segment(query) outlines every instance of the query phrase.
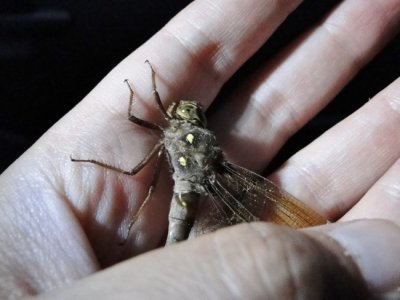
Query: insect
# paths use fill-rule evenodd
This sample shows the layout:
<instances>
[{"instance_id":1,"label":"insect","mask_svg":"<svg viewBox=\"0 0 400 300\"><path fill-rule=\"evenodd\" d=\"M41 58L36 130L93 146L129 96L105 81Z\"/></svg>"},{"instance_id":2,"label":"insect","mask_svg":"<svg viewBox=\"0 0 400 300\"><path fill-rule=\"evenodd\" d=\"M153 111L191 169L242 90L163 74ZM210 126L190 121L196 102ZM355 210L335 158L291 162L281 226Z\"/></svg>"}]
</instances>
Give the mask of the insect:
<instances>
[{"instance_id":1,"label":"insect","mask_svg":"<svg viewBox=\"0 0 400 300\"><path fill-rule=\"evenodd\" d=\"M134 92L129 82L125 80L130 91L128 110L129 120L137 125L160 132L161 137L146 157L135 167L128 171L119 168L93 159L70 159L75 162L88 162L129 175L135 175L152 160L156 159L155 173L146 198L128 226L127 239L131 227L142 210L151 197L156 184L160 168L159 159L165 155L173 173L174 186L169 215L169 224L166 245L187 239L195 221L201 199L203 195L211 200L211 214L218 224L214 227L219 227L244 222L263 220L296 228L311 226L326 223L324 218L291 195L277 187L274 183L255 173L226 160L214 134L206 128L206 118L199 103L188 100L182 100L173 103L165 110L156 87L155 72L150 62L146 61L151 70L153 95L158 108L168 124L165 128L132 115L132 108L134 100Z\"/></svg>"}]
</instances>

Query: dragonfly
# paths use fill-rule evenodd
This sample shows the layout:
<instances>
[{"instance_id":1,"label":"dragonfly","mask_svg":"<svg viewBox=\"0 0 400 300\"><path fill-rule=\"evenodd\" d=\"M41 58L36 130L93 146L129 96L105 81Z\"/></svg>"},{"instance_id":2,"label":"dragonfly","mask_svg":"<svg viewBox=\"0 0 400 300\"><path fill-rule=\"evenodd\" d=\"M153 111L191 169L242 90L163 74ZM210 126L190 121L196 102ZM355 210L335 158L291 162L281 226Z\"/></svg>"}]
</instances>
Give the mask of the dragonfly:
<instances>
[{"instance_id":1,"label":"dragonfly","mask_svg":"<svg viewBox=\"0 0 400 300\"><path fill-rule=\"evenodd\" d=\"M172 177L174 181L173 193L168 218L169 222L166 245L172 244L187 239L199 214L199 206L202 201L208 201L209 207L207 221L200 223L213 229L203 231L212 231L218 228L245 222L266 221L295 228L299 228L323 224L327 222L325 218L296 198L280 188L271 181L247 169L237 165L227 160L222 151L213 132L207 129L207 120L204 112L199 102L188 100L182 100L172 103L166 110L162 102L156 86L156 74L150 62L146 60L151 70L152 90L155 102L160 112L166 121L167 126L163 127L135 116L132 112L134 101L134 91L129 81L125 80L130 92L128 108L128 120L139 126L156 131L160 134L160 138L146 156L132 170L125 170L107 163L92 159L82 159L70 158L74 162L83 162L95 164L109 169L129 175L134 175L141 171L151 160L156 160L154 174L146 197L136 213L129 222L126 235L123 241L127 240L132 226L152 196L160 171L160 160L165 157L172 171Z\"/></svg>"}]
</instances>

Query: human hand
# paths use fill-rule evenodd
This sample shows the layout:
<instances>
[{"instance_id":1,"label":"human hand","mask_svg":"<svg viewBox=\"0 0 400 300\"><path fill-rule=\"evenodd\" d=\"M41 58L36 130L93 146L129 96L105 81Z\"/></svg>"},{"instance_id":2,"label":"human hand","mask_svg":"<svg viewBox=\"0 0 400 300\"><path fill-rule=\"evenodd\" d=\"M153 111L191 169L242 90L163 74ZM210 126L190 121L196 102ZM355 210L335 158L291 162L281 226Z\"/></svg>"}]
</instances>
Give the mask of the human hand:
<instances>
[{"instance_id":1,"label":"human hand","mask_svg":"<svg viewBox=\"0 0 400 300\"><path fill-rule=\"evenodd\" d=\"M293 297L343 299L344 295L362 292L364 280L372 292L384 293L400 285L398 255L400 245L400 232L398 226L398 160L400 149L398 107L399 80L395 81L363 107L288 160L286 164L271 176L280 186L331 220L340 222L302 231L296 231L268 224L246 224L224 230L187 242L141 255L98 273L101 268L155 248L162 243L165 233L170 196L166 192L170 184L165 173L153 198L132 229L131 237L123 248L118 245L124 228L146 194L151 175L151 166L132 178L92 165L76 165L69 160L70 155L95 158L121 166L134 166L145 154L156 138L126 120L129 92L122 82L126 77L133 83L137 97L135 111L146 120L159 120L158 112L151 99L149 73L144 61L150 59L157 72L158 89L165 104L184 98L196 100L208 107L222 86L265 41L300 1L220 1L195 1L150 40L121 63L72 111L55 125L1 176L0 263L1 296L6 299L55 289L48 297L59 299L79 296L88 298L167 297L254 298L267 295L280 299ZM276 59L262 66L210 115L210 125L230 159L253 170L263 170L287 139L323 108L374 54L381 48L394 32L400 12L397 1L354 1L342 2L322 23L294 43ZM76 279L72 286L66 285Z\"/></svg>"}]
</instances>

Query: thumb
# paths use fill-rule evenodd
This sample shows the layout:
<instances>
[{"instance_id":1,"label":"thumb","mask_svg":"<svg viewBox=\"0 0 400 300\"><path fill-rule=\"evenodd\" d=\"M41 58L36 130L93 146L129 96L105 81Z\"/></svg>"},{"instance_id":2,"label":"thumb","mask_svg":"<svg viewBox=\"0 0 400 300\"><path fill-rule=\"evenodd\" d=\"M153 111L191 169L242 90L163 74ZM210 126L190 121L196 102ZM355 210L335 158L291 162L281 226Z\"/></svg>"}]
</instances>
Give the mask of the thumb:
<instances>
[{"instance_id":1,"label":"thumb","mask_svg":"<svg viewBox=\"0 0 400 300\"><path fill-rule=\"evenodd\" d=\"M246 224L228 228L193 240L143 254L77 282L65 290L51 293L42 299L70 299L74 297L86 299L124 299L128 298L165 299L187 298L194 299L260 299L361 299L372 298L373 293L382 293L399 284L400 263L397 258L400 248L399 241L400 233L397 227L382 221L360 221L325 225L318 228L299 231L266 223ZM393 244L388 244L388 239L398 241Z\"/></svg>"},{"instance_id":2,"label":"thumb","mask_svg":"<svg viewBox=\"0 0 400 300\"><path fill-rule=\"evenodd\" d=\"M327 249L333 253L344 262L349 262L344 267L348 269L352 263L356 265L369 291L369 298L378 299L400 299L400 261L397 256L400 252L400 227L393 223L388 221L375 219L364 220L360 220L326 225L304 230L308 235L318 241L321 245L325 245ZM332 243L338 243L340 248L335 249Z\"/></svg>"}]
</instances>

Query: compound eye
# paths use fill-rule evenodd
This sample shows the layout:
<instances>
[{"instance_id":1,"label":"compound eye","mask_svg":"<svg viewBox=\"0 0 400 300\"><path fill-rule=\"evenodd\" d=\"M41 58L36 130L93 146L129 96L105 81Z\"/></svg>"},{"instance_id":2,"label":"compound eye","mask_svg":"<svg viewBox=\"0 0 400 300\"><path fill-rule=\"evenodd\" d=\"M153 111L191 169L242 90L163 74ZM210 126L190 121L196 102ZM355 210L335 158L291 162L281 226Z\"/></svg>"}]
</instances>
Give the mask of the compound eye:
<instances>
[{"instance_id":1,"label":"compound eye","mask_svg":"<svg viewBox=\"0 0 400 300\"><path fill-rule=\"evenodd\" d=\"M178 115L183 119L188 120L193 119L195 117L195 113L193 109L193 107L188 104L184 104L186 105L182 105L182 107L180 107L178 111Z\"/></svg>"},{"instance_id":2,"label":"compound eye","mask_svg":"<svg viewBox=\"0 0 400 300\"><path fill-rule=\"evenodd\" d=\"M190 109L186 108L182 108L181 111L182 114L185 115L189 115L190 111Z\"/></svg>"},{"instance_id":3,"label":"compound eye","mask_svg":"<svg viewBox=\"0 0 400 300\"><path fill-rule=\"evenodd\" d=\"M178 107L176 112L176 116L181 119L192 123L198 126L204 127L206 126L206 122L204 114L201 109L200 105L197 103L193 101L185 100L181 100Z\"/></svg>"}]
</instances>

